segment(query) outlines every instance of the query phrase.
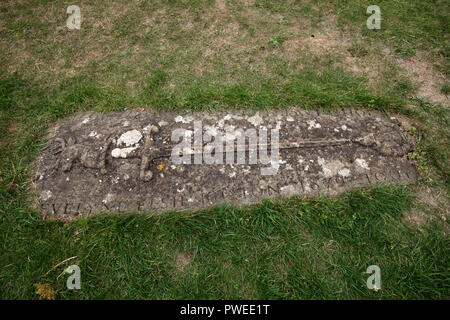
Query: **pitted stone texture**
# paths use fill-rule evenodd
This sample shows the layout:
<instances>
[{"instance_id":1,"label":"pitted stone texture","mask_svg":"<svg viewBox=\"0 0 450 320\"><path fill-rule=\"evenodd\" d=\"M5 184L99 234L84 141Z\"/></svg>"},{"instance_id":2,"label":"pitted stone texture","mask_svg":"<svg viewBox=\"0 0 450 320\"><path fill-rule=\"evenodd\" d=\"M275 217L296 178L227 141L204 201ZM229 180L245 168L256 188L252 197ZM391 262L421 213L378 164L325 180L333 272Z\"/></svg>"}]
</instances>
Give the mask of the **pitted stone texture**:
<instances>
[{"instance_id":1,"label":"pitted stone texture","mask_svg":"<svg viewBox=\"0 0 450 320\"><path fill-rule=\"evenodd\" d=\"M44 217L64 218L115 211L160 212L175 209L198 209L225 202L232 202L236 204L249 204L258 202L265 198L278 198L295 195L313 196L320 193L334 194L358 187L364 187L376 183L409 183L417 178L416 168L408 159L408 154L414 143L396 118L391 118L381 113L347 109L339 113L327 114L292 109L287 111L250 113L242 111L232 111L213 113L204 112L180 114L131 111L101 114L95 113L79 113L50 129L48 142L38 160L34 183L40 209ZM278 129L280 149L279 161L280 167L275 175L261 175L261 168L271 166L266 164L249 164L247 155L245 164L173 164L170 157L170 151L177 143L170 141L174 129L184 129L186 139L193 138L195 121L202 121L202 134L207 131L225 134L226 130L268 129Z\"/></svg>"}]
</instances>

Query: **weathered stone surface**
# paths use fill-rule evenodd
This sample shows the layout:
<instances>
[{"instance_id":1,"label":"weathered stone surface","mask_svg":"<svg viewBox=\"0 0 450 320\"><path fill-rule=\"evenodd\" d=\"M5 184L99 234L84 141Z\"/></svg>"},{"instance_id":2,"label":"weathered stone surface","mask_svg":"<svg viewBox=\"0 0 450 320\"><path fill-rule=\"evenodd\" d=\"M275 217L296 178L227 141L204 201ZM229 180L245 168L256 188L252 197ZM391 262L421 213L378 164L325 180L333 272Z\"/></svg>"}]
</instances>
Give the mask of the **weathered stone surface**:
<instances>
[{"instance_id":1,"label":"weathered stone surface","mask_svg":"<svg viewBox=\"0 0 450 320\"><path fill-rule=\"evenodd\" d=\"M92 113L79 113L50 129L48 142L38 160L34 180L40 210L45 217L62 218L113 211L160 212L173 209L197 209L223 202L246 204L258 202L265 198L277 198L294 195L312 196L319 193L332 194L376 183L407 183L417 178L416 168L406 158L414 143L397 120L377 112L349 110L333 114L321 114L292 109L287 111L247 113L243 111L232 111L217 113L191 113L183 114L130 111L104 114ZM171 140L173 130L183 128L187 137L194 136L194 121L202 121L202 132L222 132L255 128L259 134L263 130L279 129L279 168L275 175L262 175L260 169L271 164L249 164L249 153L243 164L174 164L170 156L172 148L179 143ZM247 151L252 149L252 145L247 142ZM269 154L271 141L267 145ZM224 161L228 153L223 153ZM228 135L230 141L234 136Z\"/></svg>"}]
</instances>

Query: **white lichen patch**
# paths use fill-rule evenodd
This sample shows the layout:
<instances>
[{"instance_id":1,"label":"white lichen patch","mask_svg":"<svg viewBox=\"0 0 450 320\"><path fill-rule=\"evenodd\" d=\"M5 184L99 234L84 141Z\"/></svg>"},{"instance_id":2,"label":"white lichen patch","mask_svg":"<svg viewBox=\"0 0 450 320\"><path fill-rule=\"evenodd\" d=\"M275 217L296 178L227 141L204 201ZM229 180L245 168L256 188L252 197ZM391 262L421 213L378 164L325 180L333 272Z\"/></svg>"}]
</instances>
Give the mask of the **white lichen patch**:
<instances>
[{"instance_id":1,"label":"white lichen patch","mask_svg":"<svg viewBox=\"0 0 450 320\"><path fill-rule=\"evenodd\" d=\"M219 133L219 129L213 126L208 125L206 126L205 127L205 132L208 132L209 134L214 136L218 134Z\"/></svg>"},{"instance_id":2,"label":"white lichen patch","mask_svg":"<svg viewBox=\"0 0 450 320\"><path fill-rule=\"evenodd\" d=\"M247 121L251 123L253 126L257 127L263 123L263 118L257 113L253 116L248 118Z\"/></svg>"},{"instance_id":3,"label":"white lichen patch","mask_svg":"<svg viewBox=\"0 0 450 320\"><path fill-rule=\"evenodd\" d=\"M312 191L311 187L310 186L309 182L306 181L304 185L304 189L306 193L307 191L307 193Z\"/></svg>"},{"instance_id":4,"label":"white lichen patch","mask_svg":"<svg viewBox=\"0 0 450 320\"><path fill-rule=\"evenodd\" d=\"M359 158L358 157L355 161L357 165L364 169L369 170L370 170L370 169L367 163L364 159Z\"/></svg>"},{"instance_id":5,"label":"white lichen patch","mask_svg":"<svg viewBox=\"0 0 450 320\"><path fill-rule=\"evenodd\" d=\"M108 193L104 199L101 201L106 204L107 203L114 201L116 197L115 194L109 193Z\"/></svg>"},{"instance_id":6,"label":"white lichen patch","mask_svg":"<svg viewBox=\"0 0 450 320\"><path fill-rule=\"evenodd\" d=\"M287 196L292 195L296 193L296 189L294 185L287 185L280 188L280 193Z\"/></svg>"},{"instance_id":7,"label":"white lichen patch","mask_svg":"<svg viewBox=\"0 0 450 320\"><path fill-rule=\"evenodd\" d=\"M116 148L112 150L111 155L112 157L117 158L127 158L129 154L139 147L136 146L135 147L121 148Z\"/></svg>"},{"instance_id":8,"label":"white lichen patch","mask_svg":"<svg viewBox=\"0 0 450 320\"><path fill-rule=\"evenodd\" d=\"M316 122L315 120L308 120L307 122L308 126L308 130L314 129L314 128L318 129L321 128L321 124Z\"/></svg>"},{"instance_id":9,"label":"white lichen patch","mask_svg":"<svg viewBox=\"0 0 450 320\"><path fill-rule=\"evenodd\" d=\"M147 131L154 132L158 130L159 129L155 126L150 124L146 126L143 129L144 132L149 132Z\"/></svg>"},{"instance_id":10,"label":"white lichen patch","mask_svg":"<svg viewBox=\"0 0 450 320\"><path fill-rule=\"evenodd\" d=\"M179 122L186 124L184 123L190 123L193 119L193 118L188 116L188 117L185 118L180 115L174 118L174 119L176 123L180 123Z\"/></svg>"},{"instance_id":11,"label":"white lichen patch","mask_svg":"<svg viewBox=\"0 0 450 320\"><path fill-rule=\"evenodd\" d=\"M124 145L128 147L138 143L142 138L142 133L139 131L135 129L133 129L122 134L117 141L117 145Z\"/></svg>"},{"instance_id":12,"label":"white lichen patch","mask_svg":"<svg viewBox=\"0 0 450 320\"><path fill-rule=\"evenodd\" d=\"M339 172L342 171L341 173L346 174L350 174L349 170L344 168L344 164L338 160L329 161L329 162L325 161L322 157L318 157L318 163L322 168L322 172L324 176L328 178L336 175L339 174L342 176Z\"/></svg>"},{"instance_id":13,"label":"white lichen patch","mask_svg":"<svg viewBox=\"0 0 450 320\"><path fill-rule=\"evenodd\" d=\"M45 191L41 192L40 197L43 201L46 201L50 199L53 195L53 193L49 190L43 190Z\"/></svg>"},{"instance_id":14,"label":"white lichen patch","mask_svg":"<svg viewBox=\"0 0 450 320\"><path fill-rule=\"evenodd\" d=\"M350 176L350 170L346 168L344 168L338 171L338 175L343 176L341 177L346 177Z\"/></svg>"},{"instance_id":15,"label":"white lichen patch","mask_svg":"<svg viewBox=\"0 0 450 320\"><path fill-rule=\"evenodd\" d=\"M332 171L328 168L324 166L323 168L322 166L322 171L324 176L328 178L333 176Z\"/></svg>"},{"instance_id":16,"label":"white lichen patch","mask_svg":"<svg viewBox=\"0 0 450 320\"><path fill-rule=\"evenodd\" d=\"M282 121L277 121L276 128L274 129L278 130L281 130Z\"/></svg>"},{"instance_id":17,"label":"white lichen patch","mask_svg":"<svg viewBox=\"0 0 450 320\"><path fill-rule=\"evenodd\" d=\"M191 138L193 134L193 131L191 130L185 130L183 135L185 139L186 138Z\"/></svg>"}]
</instances>

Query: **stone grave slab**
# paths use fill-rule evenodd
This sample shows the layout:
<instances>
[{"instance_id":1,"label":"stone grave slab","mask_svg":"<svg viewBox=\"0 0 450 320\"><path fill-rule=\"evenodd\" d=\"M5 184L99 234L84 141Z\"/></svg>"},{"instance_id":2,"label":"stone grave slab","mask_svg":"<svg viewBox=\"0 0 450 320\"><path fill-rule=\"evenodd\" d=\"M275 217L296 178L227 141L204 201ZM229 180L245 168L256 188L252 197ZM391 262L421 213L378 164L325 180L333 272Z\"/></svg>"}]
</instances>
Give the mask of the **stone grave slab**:
<instances>
[{"instance_id":1,"label":"stone grave slab","mask_svg":"<svg viewBox=\"0 0 450 320\"><path fill-rule=\"evenodd\" d=\"M154 113L134 110L108 113L80 113L58 123L49 130L48 140L38 159L33 180L39 209L44 217L69 218L106 212L155 212L185 209L194 210L230 201L238 205L257 203L266 198L275 199L296 195L309 196L320 194L335 194L359 187L366 187L375 183L398 184L413 182L418 176L415 166L407 159L414 142L397 119L378 112L346 109L339 113L327 114L291 109L286 111L254 112L241 111L173 113L168 112Z\"/></svg>"}]
</instances>

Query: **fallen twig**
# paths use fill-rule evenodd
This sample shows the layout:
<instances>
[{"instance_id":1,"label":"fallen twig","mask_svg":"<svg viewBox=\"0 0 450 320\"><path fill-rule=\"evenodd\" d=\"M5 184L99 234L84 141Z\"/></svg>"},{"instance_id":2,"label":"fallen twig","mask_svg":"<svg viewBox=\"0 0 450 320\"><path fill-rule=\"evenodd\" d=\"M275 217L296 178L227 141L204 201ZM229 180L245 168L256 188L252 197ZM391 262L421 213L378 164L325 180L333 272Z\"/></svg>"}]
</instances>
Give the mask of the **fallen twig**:
<instances>
[{"instance_id":1,"label":"fallen twig","mask_svg":"<svg viewBox=\"0 0 450 320\"><path fill-rule=\"evenodd\" d=\"M49 273L55 269L59 266L73 259L77 258L77 256L73 256L73 257L68 258L59 263L53 267L45 274L44 273L44 277L49 274Z\"/></svg>"}]
</instances>

